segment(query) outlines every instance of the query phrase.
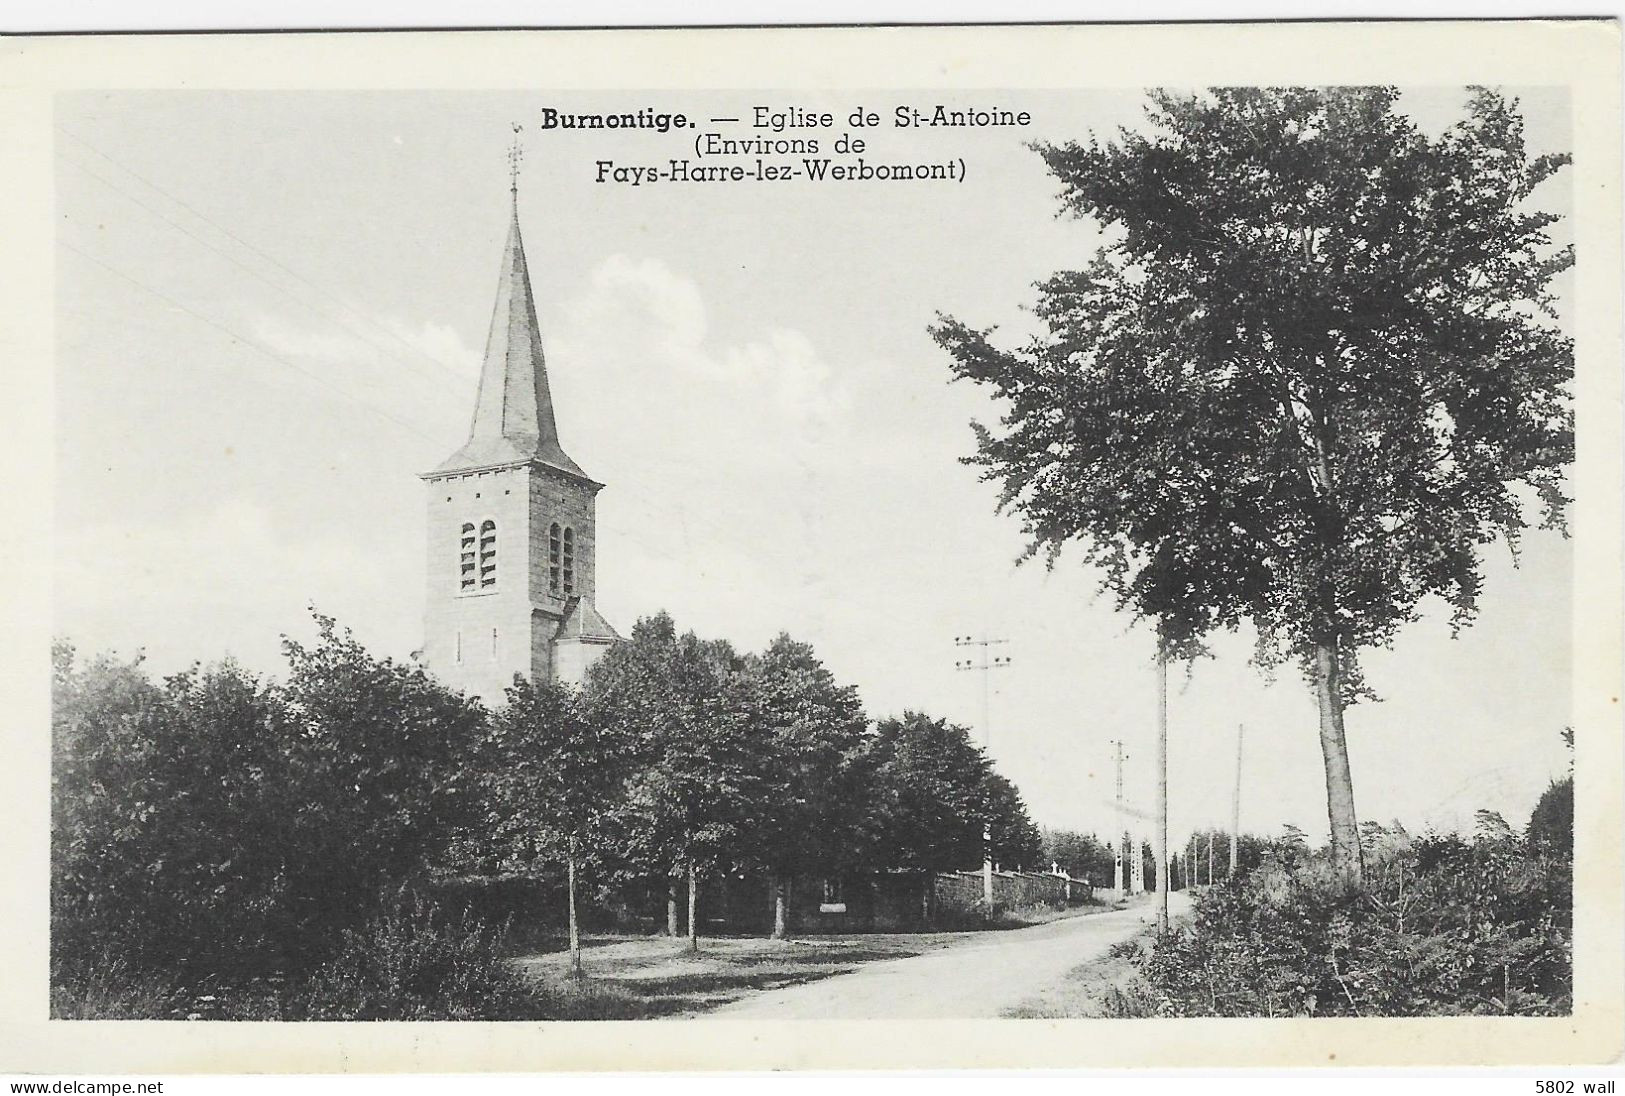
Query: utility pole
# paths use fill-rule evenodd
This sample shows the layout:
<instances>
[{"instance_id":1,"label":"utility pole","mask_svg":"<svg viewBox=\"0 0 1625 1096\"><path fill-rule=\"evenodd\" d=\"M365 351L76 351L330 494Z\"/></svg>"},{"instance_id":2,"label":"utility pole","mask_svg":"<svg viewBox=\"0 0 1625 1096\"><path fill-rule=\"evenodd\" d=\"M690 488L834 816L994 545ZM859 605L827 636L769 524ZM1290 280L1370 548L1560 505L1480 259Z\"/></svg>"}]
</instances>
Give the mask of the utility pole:
<instances>
[{"instance_id":1,"label":"utility pole","mask_svg":"<svg viewBox=\"0 0 1625 1096\"><path fill-rule=\"evenodd\" d=\"M1208 883L1211 887L1214 881L1214 831L1210 828L1207 837L1207 851Z\"/></svg>"},{"instance_id":2,"label":"utility pole","mask_svg":"<svg viewBox=\"0 0 1625 1096\"><path fill-rule=\"evenodd\" d=\"M955 667L957 671L979 671L982 679L982 750L990 758L991 737L989 672L993 670L1007 668L1012 664L1010 656L993 656L992 648L1009 642L1007 638L955 636L955 646L963 648L980 648L979 657L956 660ZM993 865L991 857L991 819L983 819L983 895L986 912L991 915L994 900L993 885Z\"/></svg>"},{"instance_id":3,"label":"utility pole","mask_svg":"<svg viewBox=\"0 0 1625 1096\"><path fill-rule=\"evenodd\" d=\"M1169 921L1168 790L1167 652L1159 630L1157 660L1157 798L1155 822L1156 836L1157 927L1159 934L1168 932Z\"/></svg>"},{"instance_id":4,"label":"utility pole","mask_svg":"<svg viewBox=\"0 0 1625 1096\"><path fill-rule=\"evenodd\" d=\"M1244 724L1238 724L1235 782L1232 807L1232 824L1229 861L1229 878L1235 878L1238 865L1238 849L1240 828L1239 824L1240 814L1242 762L1242 750L1244 731Z\"/></svg>"},{"instance_id":5,"label":"utility pole","mask_svg":"<svg viewBox=\"0 0 1625 1096\"><path fill-rule=\"evenodd\" d=\"M1114 861L1114 876L1113 887L1123 898L1127 898L1129 881L1125 875L1125 831L1123 811L1123 764L1125 757L1122 740L1113 740L1115 767L1115 809L1113 839Z\"/></svg>"}]
</instances>

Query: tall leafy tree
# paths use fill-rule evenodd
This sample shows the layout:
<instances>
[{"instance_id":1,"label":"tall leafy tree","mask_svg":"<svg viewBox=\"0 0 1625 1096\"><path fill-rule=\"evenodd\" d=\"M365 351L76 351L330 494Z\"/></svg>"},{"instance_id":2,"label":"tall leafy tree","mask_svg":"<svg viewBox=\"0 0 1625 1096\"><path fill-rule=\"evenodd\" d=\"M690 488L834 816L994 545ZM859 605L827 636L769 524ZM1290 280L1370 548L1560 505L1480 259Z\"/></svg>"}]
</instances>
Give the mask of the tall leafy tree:
<instances>
[{"instance_id":1,"label":"tall leafy tree","mask_svg":"<svg viewBox=\"0 0 1625 1096\"><path fill-rule=\"evenodd\" d=\"M1565 727L1561 732L1563 741L1570 752L1570 772L1560 780L1553 780L1537 802L1526 827L1526 835L1532 846L1572 858L1574 834L1573 728Z\"/></svg>"},{"instance_id":2,"label":"tall leafy tree","mask_svg":"<svg viewBox=\"0 0 1625 1096\"><path fill-rule=\"evenodd\" d=\"M998 430L978 426L975 462L1003 486L1002 507L1023 517L1033 551L1054 558L1075 543L1126 607L1157 622L1162 643L1179 652L1215 628L1254 623L1263 661L1297 660L1316 694L1333 857L1347 883L1359 881L1362 860L1344 724L1345 707L1365 692L1358 652L1389 643L1429 596L1450 604L1457 627L1473 619L1482 583L1478 549L1498 537L1515 546L1530 520L1518 484L1538 495L1541 524L1562 527L1564 466L1572 459L1572 345L1557 318L1552 282L1573 260L1549 232L1556 218L1535 208L1535 192L1568 158L1528 153L1516 104L1490 91L1474 91L1461 122L1433 137L1404 115L1393 88L1218 89L1196 96L1153 93L1143 129L1104 140L1037 147L1062 187L1063 210L1099 225L1105 241L1089 263L1041 283L1035 311L1046 331L1018 350L996 348L987 332L944 317L934 330L958 377L986 385L1009 404Z\"/></svg>"},{"instance_id":3,"label":"tall leafy tree","mask_svg":"<svg viewBox=\"0 0 1625 1096\"><path fill-rule=\"evenodd\" d=\"M468 818L475 804L471 757L476 756L488 716L482 707L434 680L418 667L371 655L351 633L317 613L318 641L310 646L285 637L283 645L289 671L280 689L290 712L289 775L298 795L300 864L290 869L296 884L288 899L300 925L323 932L336 910L363 917L375 912L381 899L427 880L457 827Z\"/></svg>"},{"instance_id":4,"label":"tall leafy tree","mask_svg":"<svg viewBox=\"0 0 1625 1096\"><path fill-rule=\"evenodd\" d=\"M590 681L591 700L611 727L629 739L638 761L624 800L625 844L633 860L674 882L668 904L668 930L675 932L675 879L686 875L688 886L688 924L690 947L698 948L697 903L701 878L745 863L747 837L761 798L761 741L750 733L747 689L743 684L742 659L725 643L702 640L691 632L679 635L669 614L639 620L630 637L595 664Z\"/></svg>"},{"instance_id":5,"label":"tall leafy tree","mask_svg":"<svg viewBox=\"0 0 1625 1096\"><path fill-rule=\"evenodd\" d=\"M917 712L906 712L900 717L879 721L867 751L874 769L874 801L879 822L874 859L888 867L951 871L983 862L983 826L991 829L993 859L1014 866L1036 862L1040 852L1039 835L1013 785L993 771L985 755L971 741L966 728Z\"/></svg>"},{"instance_id":6,"label":"tall leafy tree","mask_svg":"<svg viewBox=\"0 0 1625 1096\"><path fill-rule=\"evenodd\" d=\"M52 950L58 968L116 959L137 968L163 968L184 979L192 972L249 964L283 940L291 839L297 822L288 799L286 715L273 689L229 663L207 669L195 668L154 684L137 661L122 662L103 656L80 665L66 645L56 648L53 706Z\"/></svg>"},{"instance_id":7,"label":"tall leafy tree","mask_svg":"<svg viewBox=\"0 0 1625 1096\"><path fill-rule=\"evenodd\" d=\"M506 703L492 718L482 766L486 832L510 865L532 871L539 860L564 864L566 874L567 920L572 970L578 978L582 972L578 909L578 874L584 865L600 861L621 806L631 769L629 743L619 726L584 705L577 691L560 683L517 678L506 694Z\"/></svg>"},{"instance_id":8,"label":"tall leafy tree","mask_svg":"<svg viewBox=\"0 0 1625 1096\"><path fill-rule=\"evenodd\" d=\"M986 804L985 815L989 820L988 825L991 855L996 864L1020 870L1037 865L1042 853L1042 843L1039 829L1031 819L1023 799L1014 784L990 768L985 778L982 793Z\"/></svg>"},{"instance_id":9,"label":"tall leafy tree","mask_svg":"<svg viewBox=\"0 0 1625 1096\"><path fill-rule=\"evenodd\" d=\"M905 712L902 716L879 721L871 748L876 773L879 813L885 822L879 838L879 856L888 867L950 870L982 862L982 836L985 783L988 765L964 728L918 712Z\"/></svg>"},{"instance_id":10,"label":"tall leafy tree","mask_svg":"<svg viewBox=\"0 0 1625 1096\"><path fill-rule=\"evenodd\" d=\"M747 661L747 681L753 733L761 737L759 755L764 762L759 816L750 836L753 856L770 874L773 905L773 937L782 938L787 933L787 889L792 877L831 875L858 866L868 839L871 816L867 809L867 768L862 751L868 723L853 686L840 686L808 645L781 633L763 653Z\"/></svg>"}]
</instances>

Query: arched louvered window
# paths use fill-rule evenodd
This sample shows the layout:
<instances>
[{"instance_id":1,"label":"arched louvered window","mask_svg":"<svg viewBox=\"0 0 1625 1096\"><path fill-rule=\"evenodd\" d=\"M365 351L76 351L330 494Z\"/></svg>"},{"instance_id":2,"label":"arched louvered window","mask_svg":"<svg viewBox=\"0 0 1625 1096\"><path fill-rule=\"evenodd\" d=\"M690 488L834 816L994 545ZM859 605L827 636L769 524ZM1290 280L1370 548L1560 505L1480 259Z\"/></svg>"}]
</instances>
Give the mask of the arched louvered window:
<instances>
[{"instance_id":1,"label":"arched louvered window","mask_svg":"<svg viewBox=\"0 0 1625 1096\"><path fill-rule=\"evenodd\" d=\"M563 553L562 557L563 579L563 592L566 597L573 595L575 590L575 555L573 529L567 526L563 531Z\"/></svg>"},{"instance_id":2,"label":"arched louvered window","mask_svg":"<svg viewBox=\"0 0 1625 1096\"><path fill-rule=\"evenodd\" d=\"M477 585L477 545L476 526L471 523L466 523L461 527L460 540L460 590L465 592L474 590Z\"/></svg>"},{"instance_id":3,"label":"arched louvered window","mask_svg":"<svg viewBox=\"0 0 1625 1096\"><path fill-rule=\"evenodd\" d=\"M553 523L550 528L549 535L549 580L548 585L550 593L557 595L561 587L562 539L561 528L558 523Z\"/></svg>"},{"instance_id":4,"label":"arched louvered window","mask_svg":"<svg viewBox=\"0 0 1625 1096\"><path fill-rule=\"evenodd\" d=\"M495 521L487 520L481 524L479 534L479 585L482 590L494 586L497 578L497 533Z\"/></svg>"}]
</instances>

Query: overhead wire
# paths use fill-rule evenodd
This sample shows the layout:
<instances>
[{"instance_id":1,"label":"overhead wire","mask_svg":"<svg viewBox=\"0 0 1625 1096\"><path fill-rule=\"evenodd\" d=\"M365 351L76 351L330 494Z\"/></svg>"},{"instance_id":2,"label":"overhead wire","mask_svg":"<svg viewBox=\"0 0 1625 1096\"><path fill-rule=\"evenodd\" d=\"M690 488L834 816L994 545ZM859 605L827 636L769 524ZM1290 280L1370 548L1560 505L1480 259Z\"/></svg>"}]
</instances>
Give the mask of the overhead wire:
<instances>
[{"instance_id":1,"label":"overhead wire","mask_svg":"<svg viewBox=\"0 0 1625 1096\"><path fill-rule=\"evenodd\" d=\"M387 326L349 303L341 296L309 279L269 253L198 210L184 199L99 149L84 138L59 126L56 131L175 204L245 249L324 298L330 299L348 314L375 328L413 354L458 380L466 380L466 373L407 340ZM303 306L346 329L379 350L383 349L373 339L350 324L293 293L186 228L116 184L76 161L69 159L70 163L84 173L197 241Z\"/></svg>"},{"instance_id":2,"label":"overhead wire","mask_svg":"<svg viewBox=\"0 0 1625 1096\"><path fill-rule=\"evenodd\" d=\"M365 322L459 383L467 383L467 375L408 340L230 229L197 210L192 204L106 153L81 136L58 126L57 131L166 199L311 290L333 300L345 312ZM115 276L160 299L192 317L286 367L428 442L436 437L311 370L224 323L208 317L166 293L64 240L60 244ZM352 334L374 350L391 355L390 360L401 360L356 326L305 299L109 179L76 160L65 158L73 167L173 229L191 239L314 314ZM685 526L690 515L685 508L673 506L630 483L620 487L654 509L677 515ZM649 541L631 531L606 524L605 530L628 537L645 548L652 548ZM418 368L420 378L430 379Z\"/></svg>"},{"instance_id":3,"label":"overhead wire","mask_svg":"<svg viewBox=\"0 0 1625 1096\"><path fill-rule=\"evenodd\" d=\"M203 323L226 334L236 341L335 392L347 400L358 404L375 414L428 441L436 440L424 431L336 385L329 379L266 347L251 337L199 312L172 296L111 265L68 241L58 240L59 245L77 254L106 271L156 297Z\"/></svg>"}]
</instances>

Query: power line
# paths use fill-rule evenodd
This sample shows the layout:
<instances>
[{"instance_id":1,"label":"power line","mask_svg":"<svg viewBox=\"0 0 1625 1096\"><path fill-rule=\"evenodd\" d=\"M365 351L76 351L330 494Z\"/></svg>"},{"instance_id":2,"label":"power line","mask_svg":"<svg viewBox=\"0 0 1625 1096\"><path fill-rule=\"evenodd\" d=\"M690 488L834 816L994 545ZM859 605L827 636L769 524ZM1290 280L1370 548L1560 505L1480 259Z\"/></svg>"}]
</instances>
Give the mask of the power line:
<instances>
[{"instance_id":1,"label":"power line","mask_svg":"<svg viewBox=\"0 0 1625 1096\"><path fill-rule=\"evenodd\" d=\"M57 131L170 201L311 290L333 300L341 310L370 325L461 384L469 378L459 370L403 338L399 334L201 212L174 193L112 157L75 133L57 126ZM67 160L72 166L303 307L356 336L372 349L389 354L375 339L338 316L319 307L250 266L110 180L73 159ZM122 278L190 312L173 299L76 248L72 248ZM670 514L677 510L635 485L624 484L619 488ZM384 412L378 412L428 440L435 440ZM628 535L627 531L604 524L604 529ZM256 344L250 344L267 354L292 365ZM309 377L321 379L299 367L292 366ZM415 370L421 378L432 379L421 369ZM251 341L231 330L233 337L247 342ZM634 536L631 538L648 547L648 542ZM221 326L201 316L197 317L215 326Z\"/></svg>"},{"instance_id":2,"label":"power line","mask_svg":"<svg viewBox=\"0 0 1625 1096\"><path fill-rule=\"evenodd\" d=\"M121 271L86 251L66 241L58 240L60 245L125 281L160 299L203 323L220 331L253 350L292 369L344 398L365 408L427 441L435 440L423 431L373 404L361 399L339 387L326 378L269 349L238 331L191 308L175 298Z\"/></svg>"},{"instance_id":3,"label":"power line","mask_svg":"<svg viewBox=\"0 0 1625 1096\"><path fill-rule=\"evenodd\" d=\"M317 294L332 300L339 309L372 327L462 385L468 382L466 374L401 337L398 333L206 215L174 193L107 154L77 134L57 126L57 131L166 199ZM318 306L268 276L84 164L70 158L66 162L146 212L323 319L340 327L395 362L402 361L374 338L337 315ZM179 301L64 240L63 246L128 282L261 353L427 441L437 440L421 429L340 388L321 375L303 367L241 333L186 306ZM675 509L635 485L624 485L620 488L669 513ZM601 527L651 550L655 547L649 540L629 530L600 522ZM424 380L439 380L416 366L413 370Z\"/></svg>"},{"instance_id":4,"label":"power line","mask_svg":"<svg viewBox=\"0 0 1625 1096\"><path fill-rule=\"evenodd\" d=\"M406 340L388 327L301 275L223 226L198 212L184 201L70 133L60 131L105 160L165 197L251 252L324 297L330 298L344 311L377 329L451 378L461 381L467 380L463 373ZM255 269L153 206L71 157L66 162L96 181L310 311L348 331L376 350L393 355L372 337L334 313L321 308Z\"/></svg>"}]
</instances>

